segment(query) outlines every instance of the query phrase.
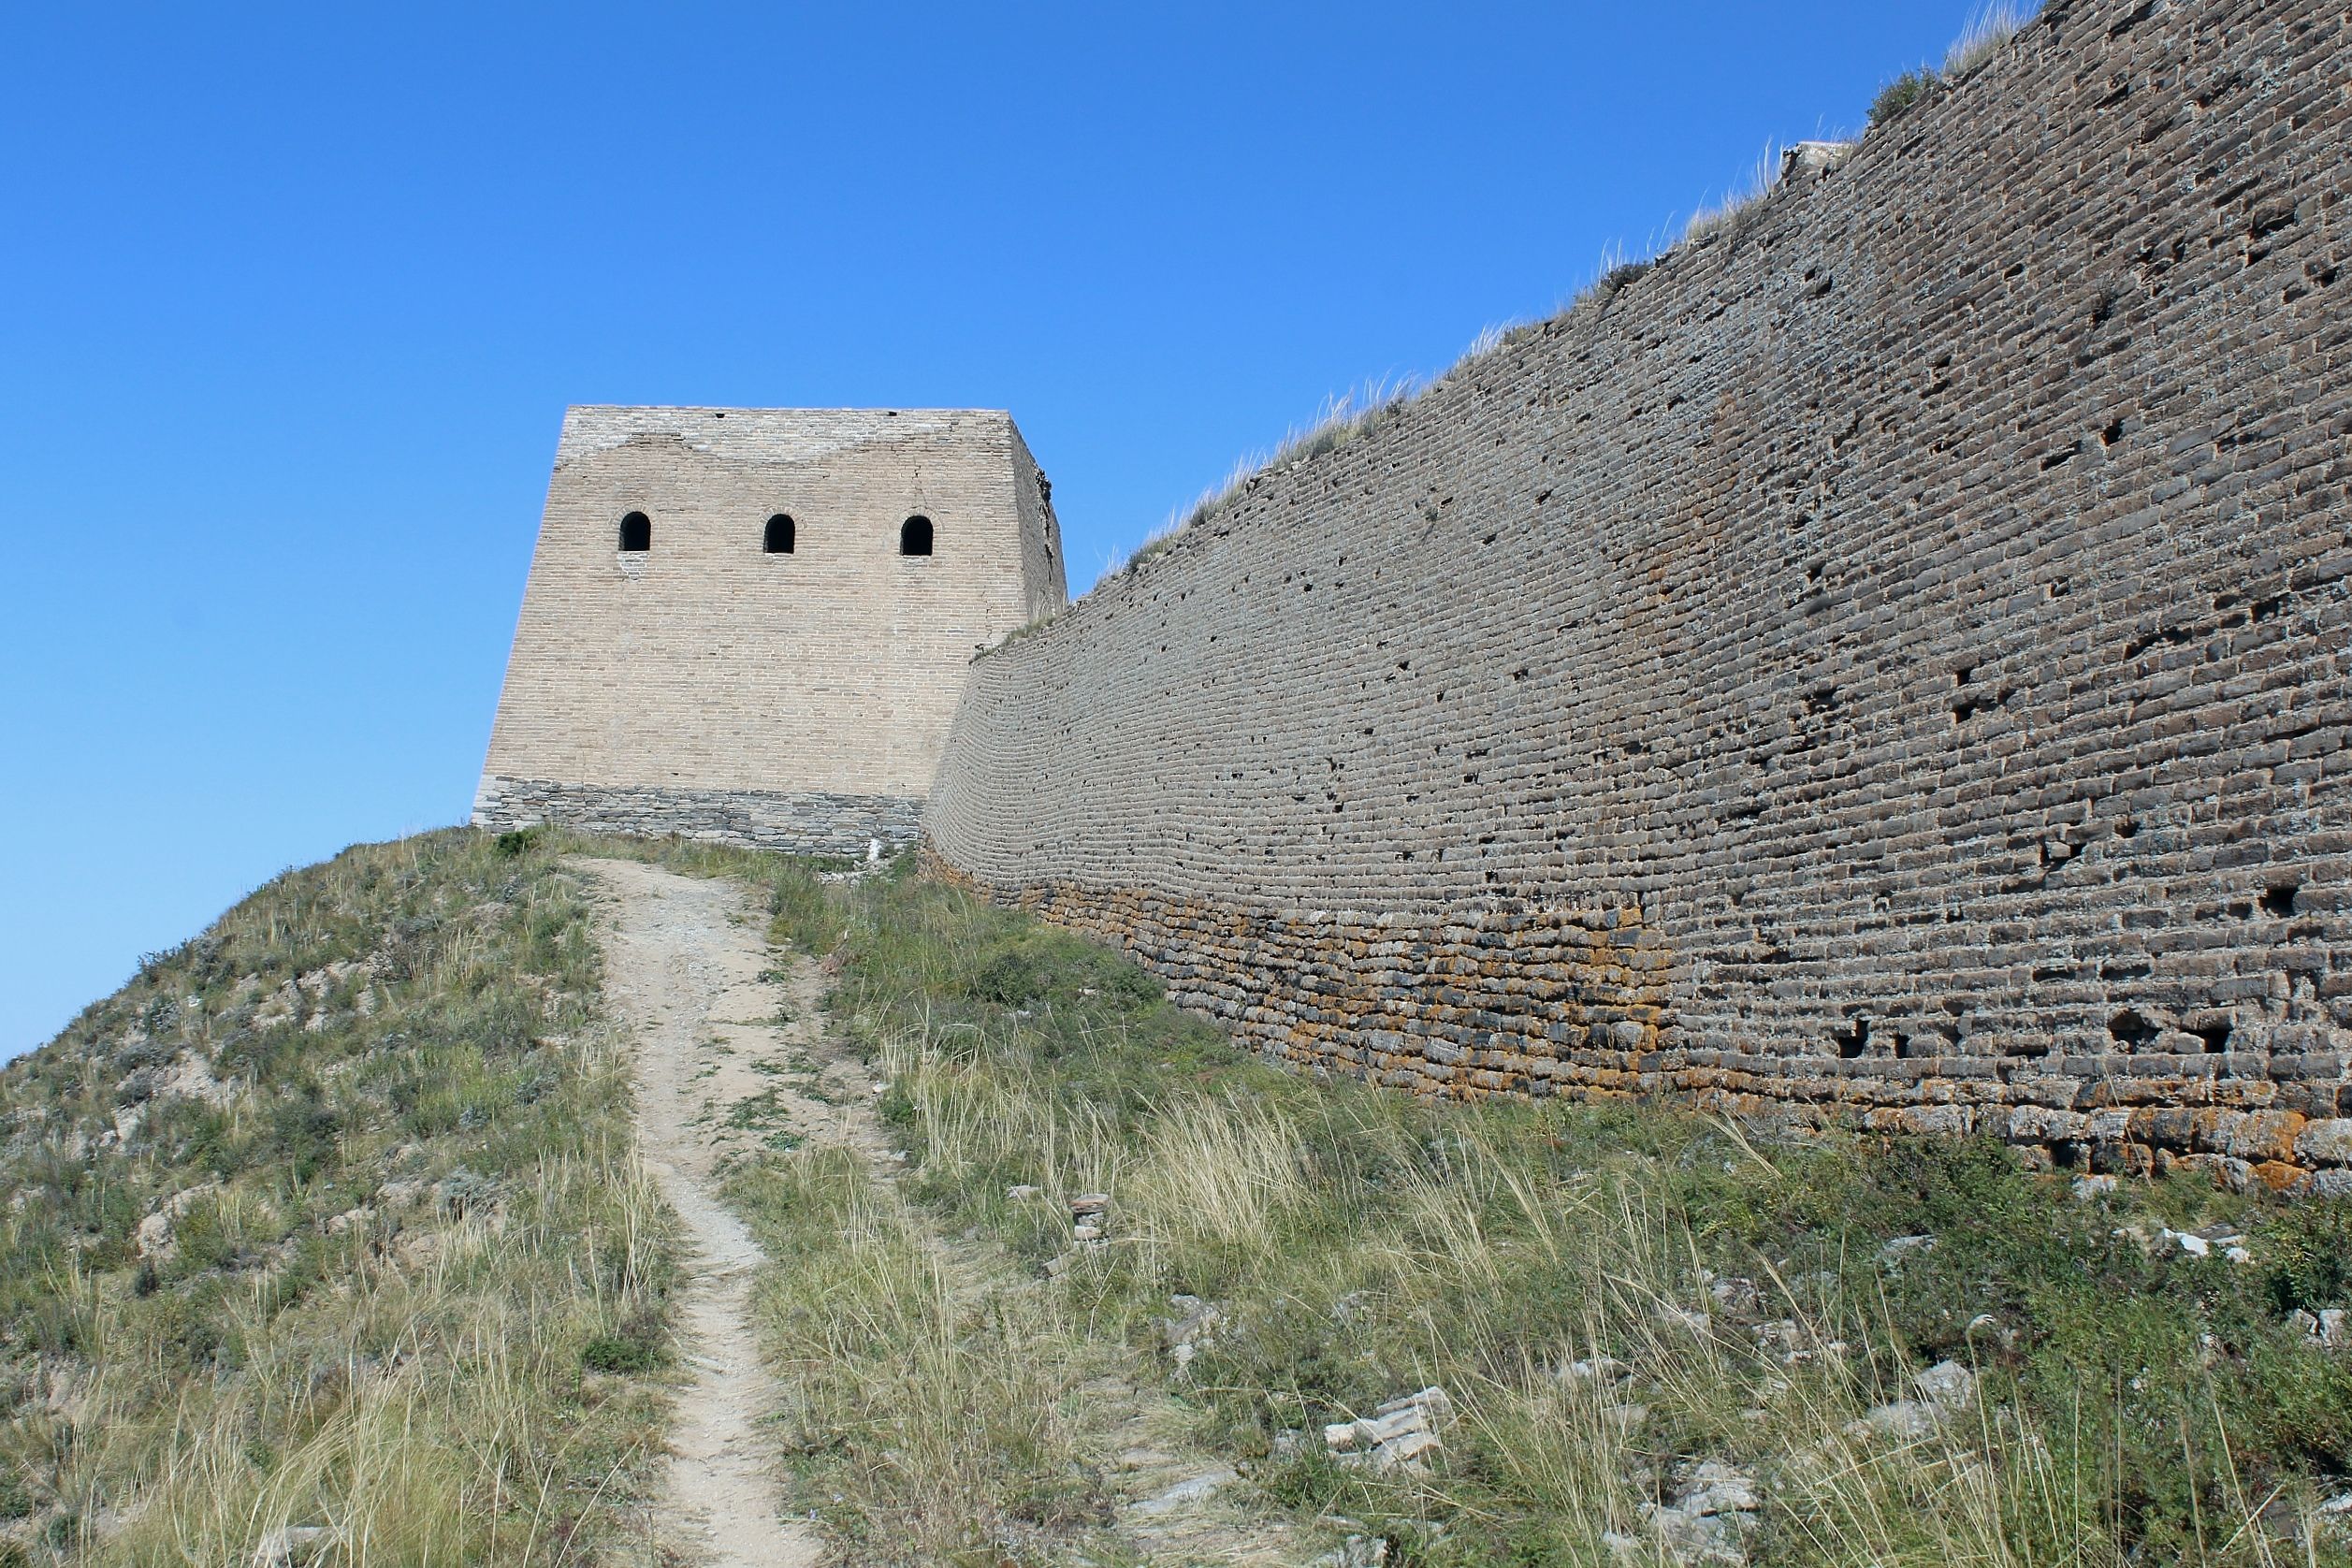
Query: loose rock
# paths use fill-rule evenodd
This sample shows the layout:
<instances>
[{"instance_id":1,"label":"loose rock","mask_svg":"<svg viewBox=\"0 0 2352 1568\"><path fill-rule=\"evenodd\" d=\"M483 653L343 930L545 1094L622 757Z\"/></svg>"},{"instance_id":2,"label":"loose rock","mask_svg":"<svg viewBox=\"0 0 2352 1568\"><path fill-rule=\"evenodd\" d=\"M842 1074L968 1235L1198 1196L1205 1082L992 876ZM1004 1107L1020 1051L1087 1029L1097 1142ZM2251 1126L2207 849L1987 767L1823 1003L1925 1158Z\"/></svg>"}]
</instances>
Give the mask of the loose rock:
<instances>
[{"instance_id":1,"label":"loose rock","mask_svg":"<svg viewBox=\"0 0 2352 1568\"><path fill-rule=\"evenodd\" d=\"M1224 1487L1239 1477L1233 1469L1221 1467L1179 1482L1154 1497L1128 1504L1128 1513L1146 1517L1160 1516L1209 1499Z\"/></svg>"},{"instance_id":2,"label":"loose rock","mask_svg":"<svg viewBox=\"0 0 2352 1568\"><path fill-rule=\"evenodd\" d=\"M251 1561L251 1568L293 1568L294 1564L309 1562L327 1549L331 1532L326 1526L281 1526L266 1533L257 1544Z\"/></svg>"},{"instance_id":3,"label":"loose rock","mask_svg":"<svg viewBox=\"0 0 2352 1568\"><path fill-rule=\"evenodd\" d=\"M139 1257L161 1260L168 1257L177 1246L176 1224L198 1201L220 1190L219 1183L208 1181L181 1189L164 1199L155 1210L140 1221L134 1232L134 1243Z\"/></svg>"},{"instance_id":4,"label":"loose rock","mask_svg":"<svg viewBox=\"0 0 2352 1568\"><path fill-rule=\"evenodd\" d=\"M1432 1387L1387 1401L1377 1407L1372 1417L1328 1425L1324 1431L1326 1445L1343 1464L1366 1466L1383 1472L1401 1466L1419 1469L1419 1461L1442 1445L1435 1432L1453 1416L1452 1401L1441 1387Z\"/></svg>"},{"instance_id":5,"label":"loose rock","mask_svg":"<svg viewBox=\"0 0 2352 1568\"><path fill-rule=\"evenodd\" d=\"M1179 1294L1169 1299L1176 1314L1161 1321L1164 1340L1179 1372L1183 1371L1199 1352L1213 1346L1216 1328L1224 1318L1219 1308L1194 1296Z\"/></svg>"},{"instance_id":6,"label":"loose rock","mask_svg":"<svg viewBox=\"0 0 2352 1568\"><path fill-rule=\"evenodd\" d=\"M1895 1401L1874 1407L1846 1429L1851 1436L1874 1434L1907 1442L1927 1437L1972 1401L1977 1379L1972 1372L1953 1361L1944 1360L1916 1374L1913 1380L1919 1398Z\"/></svg>"},{"instance_id":7,"label":"loose rock","mask_svg":"<svg viewBox=\"0 0 2352 1568\"><path fill-rule=\"evenodd\" d=\"M2330 1307L2316 1314L2300 1309L2288 1314L2287 1324L2301 1332L2304 1347L2312 1349L2337 1349L2352 1345L2352 1322L2348 1322L2346 1309Z\"/></svg>"},{"instance_id":8,"label":"loose rock","mask_svg":"<svg viewBox=\"0 0 2352 1568\"><path fill-rule=\"evenodd\" d=\"M1898 1268L1907 1258L1931 1251L1938 1245L1938 1238L1931 1234L1914 1234L1895 1237L1884 1243L1878 1252L1880 1261L1892 1269Z\"/></svg>"},{"instance_id":9,"label":"loose rock","mask_svg":"<svg viewBox=\"0 0 2352 1568\"><path fill-rule=\"evenodd\" d=\"M1762 1502L1755 1477L1721 1460L1707 1459L1692 1467L1677 1485L1672 1502L1644 1504L1644 1518L1662 1547L1678 1563L1728 1568L1747 1561L1746 1539L1752 1531Z\"/></svg>"}]
</instances>

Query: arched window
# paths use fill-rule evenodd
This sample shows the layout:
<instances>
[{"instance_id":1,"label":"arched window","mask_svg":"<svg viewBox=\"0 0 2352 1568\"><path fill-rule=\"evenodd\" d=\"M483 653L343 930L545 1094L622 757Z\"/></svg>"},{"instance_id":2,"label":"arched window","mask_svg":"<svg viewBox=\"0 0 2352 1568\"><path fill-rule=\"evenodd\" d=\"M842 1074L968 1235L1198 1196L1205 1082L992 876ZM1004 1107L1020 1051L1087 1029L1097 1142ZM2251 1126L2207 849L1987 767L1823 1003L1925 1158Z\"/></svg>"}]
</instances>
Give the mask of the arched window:
<instances>
[{"instance_id":1,"label":"arched window","mask_svg":"<svg viewBox=\"0 0 2352 1568\"><path fill-rule=\"evenodd\" d=\"M618 534L618 549L623 552L649 552L651 538L651 521L644 512L632 511L626 514L620 521Z\"/></svg>"},{"instance_id":2,"label":"arched window","mask_svg":"<svg viewBox=\"0 0 2352 1568\"><path fill-rule=\"evenodd\" d=\"M762 545L766 554L789 554L794 551L794 520L788 515L779 513L770 517L765 526Z\"/></svg>"},{"instance_id":3,"label":"arched window","mask_svg":"<svg viewBox=\"0 0 2352 1568\"><path fill-rule=\"evenodd\" d=\"M934 532L933 524L927 516L917 515L908 517L902 526L900 546L901 556L930 556L933 552Z\"/></svg>"}]
</instances>

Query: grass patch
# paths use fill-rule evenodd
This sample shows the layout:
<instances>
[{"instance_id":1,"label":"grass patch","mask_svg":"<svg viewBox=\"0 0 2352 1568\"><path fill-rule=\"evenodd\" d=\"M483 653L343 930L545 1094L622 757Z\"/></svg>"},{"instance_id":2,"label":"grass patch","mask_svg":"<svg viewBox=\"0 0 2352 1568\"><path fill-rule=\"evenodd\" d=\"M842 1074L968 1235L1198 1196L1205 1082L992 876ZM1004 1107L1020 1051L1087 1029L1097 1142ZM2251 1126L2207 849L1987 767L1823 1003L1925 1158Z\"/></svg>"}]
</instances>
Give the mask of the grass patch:
<instances>
[{"instance_id":1,"label":"grass patch","mask_svg":"<svg viewBox=\"0 0 2352 1568\"><path fill-rule=\"evenodd\" d=\"M1056 1423L1094 1342L1156 1357L1172 1294L1212 1302L1219 1325L1183 1368L1160 1360L1203 1445L1244 1465L1256 1508L1305 1523L1340 1515L1395 1543L1394 1562L1463 1564L1662 1561L1668 1505L1719 1464L1753 1489L1730 1526L1753 1561L1793 1563L2345 1561L2345 1545L2315 1515L2352 1464L2352 1357L2307 1348L2287 1310L2345 1304L2342 1210L2285 1207L2181 1180L2087 1201L1990 1143L1824 1139L1767 1147L1730 1125L1649 1105L1438 1105L1259 1066L1102 950L906 874L826 885L779 864L762 867L780 936L844 960L833 1005L891 1085L880 1109L910 1156L907 1177L882 1191L854 1165L813 1150L739 1178L777 1256L826 1256L827 1289L779 1280L767 1306L783 1355L817 1389L798 1419L830 1485L863 1474L855 1518L1029 1518L1089 1506L1082 1437ZM912 1203L934 1229L984 1235L1022 1263L1063 1265L1009 1330L958 1317L955 1290L910 1243ZM1354 1470L1333 1462L1319 1430L1433 1384L1458 1410L1426 1472ZM1111 1193L1108 1245L1070 1254L1069 1197ZM1971 1374L1974 1395L1923 1416L1917 1373L1948 1360ZM2252 1261L2187 1255L2162 1228L2237 1228ZM1007 1459L982 1481L956 1470L1002 1433ZM956 1455L914 1447L940 1429L965 1434ZM993 1359L1009 1342L1045 1347L1016 1368Z\"/></svg>"},{"instance_id":2,"label":"grass patch","mask_svg":"<svg viewBox=\"0 0 2352 1568\"><path fill-rule=\"evenodd\" d=\"M802 1492L835 1538L864 1559L979 1565L1047 1561L1109 1521L1111 1504L1078 1413L1087 1378L1097 1363L1064 1302L1045 1292L996 1288L939 1247L918 1214L852 1151L828 1143L767 1156L734 1170L724 1192L779 1265L763 1270L753 1306L769 1352L793 1392L782 1422Z\"/></svg>"},{"instance_id":3,"label":"grass patch","mask_svg":"<svg viewBox=\"0 0 2352 1568\"><path fill-rule=\"evenodd\" d=\"M1763 201L1778 181L1781 153L1777 145L1767 145L1745 176L1729 189L1720 202L1699 208L1686 226L1683 241L1695 244L1714 238L1735 238L1761 210Z\"/></svg>"},{"instance_id":4,"label":"grass patch","mask_svg":"<svg viewBox=\"0 0 2352 1568\"><path fill-rule=\"evenodd\" d=\"M244 1562L282 1527L323 1528L335 1564L576 1561L631 1539L624 1505L646 1494L659 1456L663 1391L636 1364L584 1382L600 1343L627 1331L658 1344L674 1268L670 1220L634 1158L622 1060L598 1012L599 965L586 902L542 832L498 836L457 831L364 848L274 880L194 941L147 961L131 985L84 1012L57 1040L0 1071L0 1183L13 1198L0 1218L0 1543L34 1563Z\"/></svg>"}]
</instances>

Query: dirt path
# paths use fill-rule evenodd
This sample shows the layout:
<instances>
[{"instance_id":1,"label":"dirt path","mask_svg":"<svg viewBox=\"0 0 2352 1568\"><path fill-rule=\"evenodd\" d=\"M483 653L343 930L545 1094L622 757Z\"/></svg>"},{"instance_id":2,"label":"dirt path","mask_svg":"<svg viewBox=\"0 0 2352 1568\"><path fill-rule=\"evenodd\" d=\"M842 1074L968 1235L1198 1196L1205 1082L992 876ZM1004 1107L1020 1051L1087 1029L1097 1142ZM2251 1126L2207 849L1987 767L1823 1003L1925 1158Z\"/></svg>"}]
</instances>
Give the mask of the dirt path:
<instances>
[{"instance_id":1,"label":"dirt path","mask_svg":"<svg viewBox=\"0 0 2352 1568\"><path fill-rule=\"evenodd\" d=\"M762 1366L748 1308L754 1272L766 1259L751 1235L716 1196L726 1163L773 1137L841 1143L859 1151L888 1183L903 1168L872 1111L870 1074L823 1022L826 980L813 958L769 948L737 882L690 878L633 861L577 859L605 896L606 994L635 1038L639 1127L645 1154L693 1242L679 1322L695 1383L677 1404L669 1491L656 1535L675 1558L696 1568L817 1564L823 1542L809 1524L784 1518L777 1463L763 1421L779 1392ZM1245 1521L1215 1497L1234 1471L1186 1447L1176 1401L1121 1347L1104 1347L1108 1373L1089 1383L1082 1399L1122 1505L1114 1532L1127 1554L1149 1563L1263 1565L1298 1562L1300 1544L1285 1524ZM918 1222L967 1310L993 1295L1019 1297L1044 1287L1042 1281L1012 1271L999 1252L970 1238L951 1239Z\"/></svg>"},{"instance_id":2,"label":"dirt path","mask_svg":"<svg viewBox=\"0 0 2352 1568\"><path fill-rule=\"evenodd\" d=\"M820 1561L822 1546L813 1528L782 1516L776 1460L761 1422L775 1404L776 1389L761 1364L748 1310L752 1273L764 1257L748 1231L717 1198L719 1168L733 1143L725 1110L764 1086L756 1065L791 1053L791 1034L814 1026L816 995L791 998L794 1027L777 1026L777 987L762 978L771 962L760 927L746 913L741 888L730 881L691 878L631 861L580 861L610 895L603 925L609 998L635 1038L639 1125L645 1155L687 1228L690 1243L680 1324L693 1385L677 1404L667 1507L656 1531L665 1549L698 1568L796 1568Z\"/></svg>"}]
</instances>

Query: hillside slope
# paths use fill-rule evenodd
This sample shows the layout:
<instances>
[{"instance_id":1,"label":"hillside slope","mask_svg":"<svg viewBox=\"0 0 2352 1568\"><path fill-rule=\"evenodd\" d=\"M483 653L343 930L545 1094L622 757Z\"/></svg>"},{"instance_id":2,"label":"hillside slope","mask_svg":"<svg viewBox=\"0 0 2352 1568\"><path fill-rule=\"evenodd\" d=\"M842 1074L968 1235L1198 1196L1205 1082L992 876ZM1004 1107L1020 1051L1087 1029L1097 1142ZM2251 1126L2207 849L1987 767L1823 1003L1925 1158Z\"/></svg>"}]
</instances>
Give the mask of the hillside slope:
<instances>
[{"instance_id":1,"label":"hillside slope","mask_svg":"<svg viewBox=\"0 0 2352 1568\"><path fill-rule=\"evenodd\" d=\"M1729 1122L1641 1102L1445 1105L1253 1060L1119 956L903 866L844 878L782 857L662 844L453 832L353 851L269 885L0 1078L0 1565L207 1563L268 1568L773 1561L785 1545L846 1564L1241 1563L1523 1568L1537 1564L2352 1564L2352 1205L2229 1191L2185 1169L2157 1181L2032 1172L1995 1140L1757 1137ZM708 1213L688 1240L640 1158L639 1131L679 1208L730 1211L747 1244L714 1250ZM698 1462L734 1494L680 1484Z\"/></svg>"},{"instance_id":2,"label":"hillside slope","mask_svg":"<svg viewBox=\"0 0 2352 1568\"><path fill-rule=\"evenodd\" d=\"M781 935L830 956L833 1014L878 1065L878 1109L905 1159L896 1195L935 1231L998 1247L1040 1292L1019 1343L1033 1367L1067 1364L1109 1340L1137 1349L1184 1415L1169 1434L1228 1465L1217 1501L1257 1522L1324 1532L1337 1568L1529 1568L1529 1564L2048 1565L2352 1563L2352 1204L2231 1192L2185 1169L2156 1180L2035 1172L1995 1139L1761 1135L1724 1120L1644 1101L1449 1104L1254 1061L1121 957L942 882L904 875L818 883L772 870ZM813 1322L866 1201L817 1149L772 1154L741 1183L757 1229L790 1237L797 1279L776 1284L777 1329L835 1401L803 1438L824 1492L869 1516L911 1510L920 1485L892 1476L915 1409L953 1408L962 1432L1022 1430L986 1397L914 1399L894 1366L855 1366ZM1122 1457L1107 1447L1077 1473L1006 1463L958 1497L961 1518L1038 1517L1047 1478L1101 1500ZM968 1561L1056 1561L1010 1529ZM1085 1389L1051 1407L1084 1456Z\"/></svg>"},{"instance_id":3,"label":"hillside slope","mask_svg":"<svg viewBox=\"0 0 2352 1568\"><path fill-rule=\"evenodd\" d=\"M54 1042L0 1071L0 1561L121 1563L295 1561L550 1562L629 1535L659 1447L656 1376L674 1247L663 1212L633 1156L625 1078L599 1013L597 953L579 884L535 838L452 832L365 848L276 879L76 1020Z\"/></svg>"}]
</instances>

